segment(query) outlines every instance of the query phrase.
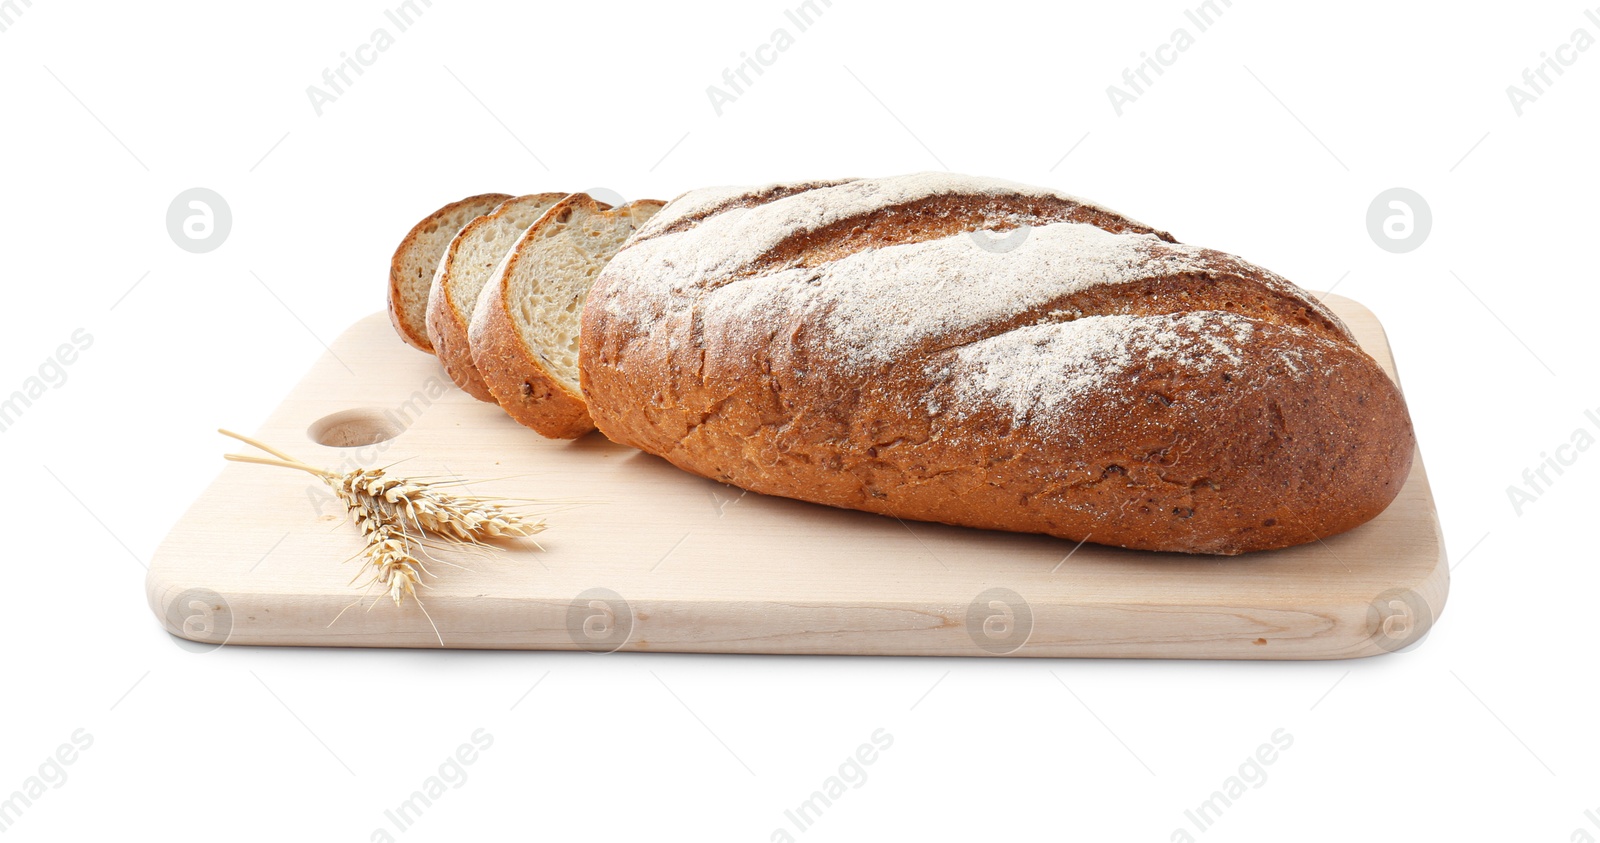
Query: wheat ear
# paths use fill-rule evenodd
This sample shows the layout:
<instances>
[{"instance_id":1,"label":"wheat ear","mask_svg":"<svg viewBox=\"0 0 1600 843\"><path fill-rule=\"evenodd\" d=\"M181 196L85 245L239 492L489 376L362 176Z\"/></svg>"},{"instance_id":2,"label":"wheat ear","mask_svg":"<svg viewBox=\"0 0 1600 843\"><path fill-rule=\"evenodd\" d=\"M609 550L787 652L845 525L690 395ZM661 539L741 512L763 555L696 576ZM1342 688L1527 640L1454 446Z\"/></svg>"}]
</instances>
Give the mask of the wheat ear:
<instances>
[{"instance_id":1,"label":"wheat ear","mask_svg":"<svg viewBox=\"0 0 1600 843\"><path fill-rule=\"evenodd\" d=\"M493 538L528 537L546 530L544 520L530 520L487 497L458 495L447 492L425 481L387 476L383 469L356 469L343 474L311 466L258 441L226 430L218 431L272 454L276 459L230 454L225 458L236 461L295 468L318 476L350 507L369 504L386 513L403 518L423 531L468 542L478 542Z\"/></svg>"},{"instance_id":2,"label":"wheat ear","mask_svg":"<svg viewBox=\"0 0 1600 843\"><path fill-rule=\"evenodd\" d=\"M383 469L356 469L338 478L336 492L342 497L366 498L376 501L425 531L465 541L480 541L485 538L528 537L544 531L545 525L542 520L532 521L506 509L491 499L478 496L463 496L441 491L425 481L386 476Z\"/></svg>"},{"instance_id":3,"label":"wheat ear","mask_svg":"<svg viewBox=\"0 0 1600 843\"><path fill-rule=\"evenodd\" d=\"M266 452L272 457L225 454L227 460L289 468L312 474L326 484L346 506L364 537L365 545L359 555L365 562L351 583L370 570L371 576L362 587L380 586L398 607L408 597L417 603L444 646L442 637L416 592L424 576L432 576L417 556L426 554L426 532L474 545L484 545L484 539L531 536L546 529L543 520L530 520L487 497L457 495L439 490L437 484L386 475L383 469L357 469L342 473L312 466L259 441L227 430L219 432ZM408 523L417 527L416 534L406 528Z\"/></svg>"}]
</instances>

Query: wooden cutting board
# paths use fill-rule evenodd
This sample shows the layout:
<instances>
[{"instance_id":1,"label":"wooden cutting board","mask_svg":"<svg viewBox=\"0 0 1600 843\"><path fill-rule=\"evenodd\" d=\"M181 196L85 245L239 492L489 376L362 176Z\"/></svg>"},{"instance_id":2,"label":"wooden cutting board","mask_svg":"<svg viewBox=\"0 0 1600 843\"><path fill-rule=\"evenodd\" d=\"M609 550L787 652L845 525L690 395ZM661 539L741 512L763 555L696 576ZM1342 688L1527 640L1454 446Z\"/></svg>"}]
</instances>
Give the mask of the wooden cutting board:
<instances>
[{"instance_id":1,"label":"wooden cutting board","mask_svg":"<svg viewBox=\"0 0 1600 843\"><path fill-rule=\"evenodd\" d=\"M1086 657L1306 659L1360 657L1408 648L1421 639L1444 606L1449 576L1434 503L1419 455L1399 499L1377 519L1356 530L1299 547L1230 558L1129 551L1048 538L912 522L753 494L681 472L664 461L593 435L573 442L545 440L453 387L435 359L401 344L382 313L352 325L255 436L314 465L345 469L398 463L397 474L471 477L475 492L588 503L553 513L538 549L526 543L494 558L455 558L465 569L434 562L421 607L371 600L351 609L359 535L335 499L308 474L231 462L175 526L151 563L147 585L152 609L170 632L201 645L235 644L388 647L439 647L635 651ZM1382 329L1371 312L1347 298L1324 297L1392 376L1395 367ZM219 452L235 443L218 436Z\"/></svg>"}]
</instances>

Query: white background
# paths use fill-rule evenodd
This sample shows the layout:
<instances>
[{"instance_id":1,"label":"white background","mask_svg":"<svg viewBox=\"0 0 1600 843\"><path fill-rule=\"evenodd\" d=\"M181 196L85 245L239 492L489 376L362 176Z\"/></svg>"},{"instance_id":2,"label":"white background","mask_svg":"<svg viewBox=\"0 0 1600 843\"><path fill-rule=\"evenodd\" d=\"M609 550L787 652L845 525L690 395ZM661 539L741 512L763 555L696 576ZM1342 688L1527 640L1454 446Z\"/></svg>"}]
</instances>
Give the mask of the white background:
<instances>
[{"instance_id":1,"label":"white background","mask_svg":"<svg viewBox=\"0 0 1600 843\"><path fill-rule=\"evenodd\" d=\"M436 3L340 97L315 114L305 90L386 22L383 3L13 3L1 42L0 217L7 289L0 395L18 388L78 328L95 338L60 384L0 435L6 522L0 795L9 794L80 728L94 743L5 833L7 839L58 840L147 833L189 838L361 840L480 726L495 742L404 838L765 840L877 728L895 741L805 839L1032 838L1167 840L1177 827L1216 840L1384 837L1567 840L1600 835L1595 708L1595 519L1600 453L1587 451L1519 515L1505 491L1573 434L1597 406L1594 245L1600 46L1584 52L1518 117L1505 89L1581 27L1600 37L1582 4L1276 4L1239 0L1119 118L1105 89L1183 25L1186 3L888 4L839 0L718 117L705 89L786 21L783 2L612 4ZM251 430L345 326L381 307L388 256L407 227L440 203L466 194L608 187L631 197L668 197L697 186L944 168L1043 184L1094 198L1189 241L1235 252L1316 290L1336 285L1384 319L1401 370L1454 567L1449 606L1432 635L1413 652L1347 663L1242 663L769 657L248 649L193 655L160 631L144 599L145 565L172 523L219 470L219 424ZM209 255L180 251L164 228L167 203L194 185L219 191L234 211L232 236ZM1433 233L1420 249L1400 256L1376 248L1364 223L1373 196L1395 185L1417 190L1432 207ZM1184 818L1281 727L1294 743L1204 835Z\"/></svg>"}]
</instances>

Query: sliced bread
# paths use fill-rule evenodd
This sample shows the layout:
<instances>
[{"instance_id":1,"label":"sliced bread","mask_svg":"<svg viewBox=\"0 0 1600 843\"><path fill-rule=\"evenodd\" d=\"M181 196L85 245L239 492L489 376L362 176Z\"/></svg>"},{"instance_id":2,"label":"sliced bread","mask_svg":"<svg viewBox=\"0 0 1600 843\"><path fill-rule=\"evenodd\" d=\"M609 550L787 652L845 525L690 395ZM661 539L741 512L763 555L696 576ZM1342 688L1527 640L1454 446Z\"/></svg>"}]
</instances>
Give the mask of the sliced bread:
<instances>
[{"instance_id":1,"label":"sliced bread","mask_svg":"<svg viewBox=\"0 0 1600 843\"><path fill-rule=\"evenodd\" d=\"M479 298L468 336L476 364L492 395L515 420L549 438L576 438L594 429L579 384L578 352L580 323L585 297L601 270L639 227L666 204L655 200L638 200L612 209L584 194L574 194L553 208L522 236Z\"/></svg>"},{"instance_id":2,"label":"sliced bread","mask_svg":"<svg viewBox=\"0 0 1600 843\"><path fill-rule=\"evenodd\" d=\"M465 391L482 401L495 401L473 364L468 341L468 328L479 294L523 232L568 193L540 193L510 199L464 226L450 243L439 263L429 296L426 317L426 331L428 338L450 377Z\"/></svg>"},{"instance_id":3,"label":"sliced bread","mask_svg":"<svg viewBox=\"0 0 1600 843\"><path fill-rule=\"evenodd\" d=\"M389 314L396 331L405 342L421 350L432 353L433 347L426 330L426 314L430 290L436 270L451 241L464 226L512 197L507 194L492 193L469 197L444 206L415 225L402 241L392 257L388 293Z\"/></svg>"}]
</instances>

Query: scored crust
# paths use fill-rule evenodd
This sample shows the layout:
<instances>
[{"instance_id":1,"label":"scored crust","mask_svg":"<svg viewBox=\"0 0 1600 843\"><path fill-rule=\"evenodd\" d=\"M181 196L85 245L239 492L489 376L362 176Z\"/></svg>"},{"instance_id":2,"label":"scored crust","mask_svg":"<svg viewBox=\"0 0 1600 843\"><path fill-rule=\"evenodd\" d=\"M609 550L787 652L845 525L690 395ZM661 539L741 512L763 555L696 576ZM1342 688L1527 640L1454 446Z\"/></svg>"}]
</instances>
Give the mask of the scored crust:
<instances>
[{"instance_id":1,"label":"scored crust","mask_svg":"<svg viewBox=\"0 0 1600 843\"><path fill-rule=\"evenodd\" d=\"M539 193L509 199L466 225L450 243L439 263L430 293L426 316L427 335L447 373L457 385L477 399L491 403L495 401L473 363L468 334L472 314L481 291L522 233L568 193Z\"/></svg>"},{"instance_id":2,"label":"scored crust","mask_svg":"<svg viewBox=\"0 0 1600 843\"><path fill-rule=\"evenodd\" d=\"M743 205L735 191L689 199L707 212L677 215L670 207L613 259L591 290L583 313L580 380L594 423L607 437L662 457L685 470L750 490L904 518L1051 535L1139 549L1228 554L1306 543L1365 523L1393 501L1409 472L1415 440L1400 390L1328 309L1282 277L1226 254L1183 244L1105 208L1039 188L944 173L842 182Z\"/></svg>"},{"instance_id":3,"label":"scored crust","mask_svg":"<svg viewBox=\"0 0 1600 843\"><path fill-rule=\"evenodd\" d=\"M586 293L601 269L631 235L666 204L656 200L637 200L613 209L584 194L574 194L555 206L524 233L481 294L468 333L476 367L494 398L516 421L550 438L576 438L594 429L578 384L578 322Z\"/></svg>"},{"instance_id":4,"label":"scored crust","mask_svg":"<svg viewBox=\"0 0 1600 843\"><path fill-rule=\"evenodd\" d=\"M446 205L413 226L397 248L391 260L388 289L388 310L391 322L402 340L420 350L433 353L433 347L426 330L426 314L430 289L440 259L459 230L474 219L513 197L508 194L491 193L472 196Z\"/></svg>"}]
</instances>

